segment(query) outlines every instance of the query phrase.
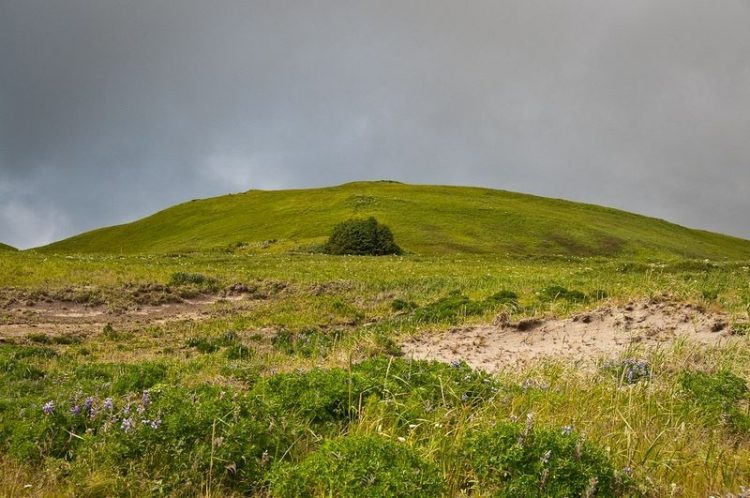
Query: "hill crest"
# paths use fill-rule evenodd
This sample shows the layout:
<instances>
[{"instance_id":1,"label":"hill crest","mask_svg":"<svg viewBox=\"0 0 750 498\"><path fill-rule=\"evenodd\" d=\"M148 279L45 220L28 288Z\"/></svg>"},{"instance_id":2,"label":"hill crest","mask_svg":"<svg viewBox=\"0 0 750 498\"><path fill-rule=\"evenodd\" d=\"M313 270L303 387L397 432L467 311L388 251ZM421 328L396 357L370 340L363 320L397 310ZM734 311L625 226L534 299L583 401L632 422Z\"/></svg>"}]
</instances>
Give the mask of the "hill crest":
<instances>
[{"instance_id":1,"label":"hill crest","mask_svg":"<svg viewBox=\"0 0 750 498\"><path fill-rule=\"evenodd\" d=\"M690 229L662 220L595 205L478 187L414 185L388 181L348 183L332 187L271 191L257 190L192 201L176 205L134 222L90 231L37 249L43 252L74 253L159 253L212 250L232 247L266 251L306 250L322 243L336 223L354 217L374 217L391 228L398 243L408 252L422 254L469 253L493 253L529 255L614 256L642 256L650 258L679 257L722 259L750 259L750 241L700 230Z\"/></svg>"}]
</instances>

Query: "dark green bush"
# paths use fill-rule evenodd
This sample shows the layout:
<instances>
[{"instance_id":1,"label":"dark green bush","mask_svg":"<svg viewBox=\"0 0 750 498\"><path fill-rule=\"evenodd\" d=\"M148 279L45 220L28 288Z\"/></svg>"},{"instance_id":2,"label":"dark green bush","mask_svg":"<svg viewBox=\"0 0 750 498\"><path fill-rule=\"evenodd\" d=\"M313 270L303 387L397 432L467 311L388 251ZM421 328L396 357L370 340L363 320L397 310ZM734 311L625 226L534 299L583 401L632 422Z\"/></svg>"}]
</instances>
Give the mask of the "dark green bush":
<instances>
[{"instance_id":1,"label":"dark green bush","mask_svg":"<svg viewBox=\"0 0 750 498\"><path fill-rule=\"evenodd\" d=\"M413 317L418 321L431 323L438 322L456 323L463 317L483 314L487 307L486 303L472 300L458 291L453 291L447 296L416 310Z\"/></svg>"},{"instance_id":2,"label":"dark green bush","mask_svg":"<svg viewBox=\"0 0 750 498\"><path fill-rule=\"evenodd\" d=\"M399 246L395 243L392 233L388 227L378 223L375 218L371 217L367 219L353 219L337 224L323 249L325 253L336 255L370 255L375 256L379 255L398 254L402 252Z\"/></svg>"},{"instance_id":3,"label":"dark green bush","mask_svg":"<svg viewBox=\"0 0 750 498\"><path fill-rule=\"evenodd\" d=\"M485 301L489 304L495 305L498 304L503 304L510 305L514 307L518 305L518 294L512 291L506 290L502 290L488 297Z\"/></svg>"},{"instance_id":4,"label":"dark green bush","mask_svg":"<svg viewBox=\"0 0 750 498\"><path fill-rule=\"evenodd\" d=\"M437 467L420 456L416 450L402 443L375 436L351 435L325 442L321 448L296 465L282 464L275 466L270 475L270 488L273 496L285 498L319 496L356 497L401 497L408 498L441 496L445 490L444 481Z\"/></svg>"},{"instance_id":5,"label":"dark green bush","mask_svg":"<svg viewBox=\"0 0 750 498\"><path fill-rule=\"evenodd\" d=\"M500 424L489 430L476 433L467 437L463 447L463 457L476 479L475 487L479 488L482 495L501 497L581 497L586 496L609 497L625 496L628 491L630 481L626 476L618 474L604 452L583 440L569 428L559 429L535 429L531 420L525 426L516 424Z\"/></svg>"},{"instance_id":6,"label":"dark green bush","mask_svg":"<svg viewBox=\"0 0 750 498\"><path fill-rule=\"evenodd\" d=\"M357 405L360 396L366 397L371 390L369 380L358 374L351 374L345 370L337 368L330 369L316 369L300 373L282 373L260 380L251 392L264 402L273 413L290 417L297 417L314 424L323 426L348 419Z\"/></svg>"},{"instance_id":7,"label":"dark green bush","mask_svg":"<svg viewBox=\"0 0 750 498\"><path fill-rule=\"evenodd\" d=\"M576 290L570 290L564 287L557 285L551 285L542 289L539 293L540 298L545 301L550 301L565 300L569 302L576 303L586 302L587 297L583 292Z\"/></svg>"}]
</instances>

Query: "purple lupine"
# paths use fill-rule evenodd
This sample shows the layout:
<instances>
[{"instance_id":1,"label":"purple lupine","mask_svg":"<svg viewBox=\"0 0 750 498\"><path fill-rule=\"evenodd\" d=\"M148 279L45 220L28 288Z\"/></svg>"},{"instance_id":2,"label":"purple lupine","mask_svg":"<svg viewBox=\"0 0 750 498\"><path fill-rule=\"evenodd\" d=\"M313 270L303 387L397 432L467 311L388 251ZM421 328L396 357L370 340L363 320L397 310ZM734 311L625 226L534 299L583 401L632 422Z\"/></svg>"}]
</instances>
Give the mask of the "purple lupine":
<instances>
[{"instance_id":1,"label":"purple lupine","mask_svg":"<svg viewBox=\"0 0 750 498\"><path fill-rule=\"evenodd\" d=\"M45 415L49 415L53 413L54 411L55 406L53 401L48 401L43 405L42 410Z\"/></svg>"},{"instance_id":2,"label":"purple lupine","mask_svg":"<svg viewBox=\"0 0 750 498\"><path fill-rule=\"evenodd\" d=\"M75 405L71 407L70 410L71 415L76 416L78 416L81 412L81 408L79 405Z\"/></svg>"},{"instance_id":3,"label":"purple lupine","mask_svg":"<svg viewBox=\"0 0 750 498\"><path fill-rule=\"evenodd\" d=\"M112 411L114 407L112 399L108 397L108 398L105 399L103 405L104 410L108 411Z\"/></svg>"},{"instance_id":4,"label":"purple lupine","mask_svg":"<svg viewBox=\"0 0 750 498\"><path fill-rule=\"evenodd\" d=\"M83 409L86 413L90 413L93 407L94 400L93 397L88 396L84 401L83 405Z\"/></svg>"},{"instance_id":5,"label":"purple lupine","mask_svg":"<svg viewBox=\"0 0 750 498\"><path fill-rule=\"evenodd\" d=\"M126 432L128 432L132 430L134 426L132 419L128 418L124 418L122 421L121 425L121 429Z\"/></svg>"},{"instance_id":6,"label":"purple lupine","mask_svg":"<svg viewBox=\"0 0 750 498\"><path fill-rule=\"evenodd\" d=\"M149 396L149 391L145 390L147 391L143 391L142 399L142 403L145 408L147 408L151 403L150 394Z\"/></svg>"}]
</instances>

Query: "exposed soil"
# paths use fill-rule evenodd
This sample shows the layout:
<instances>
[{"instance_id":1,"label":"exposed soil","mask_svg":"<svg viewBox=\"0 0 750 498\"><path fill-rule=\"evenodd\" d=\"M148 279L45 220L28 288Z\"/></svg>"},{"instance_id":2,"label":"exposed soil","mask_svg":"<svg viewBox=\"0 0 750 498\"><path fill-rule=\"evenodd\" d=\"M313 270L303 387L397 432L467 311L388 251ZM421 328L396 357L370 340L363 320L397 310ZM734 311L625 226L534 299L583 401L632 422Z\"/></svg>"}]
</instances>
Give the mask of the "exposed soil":
<instances>
[{"instance_id":1,"label":"exposed soil","mask_svg":"<svg viewBox=\"0 0 750 498\"><path fill-rule=\"evenodd\" d=\"M173 321L206 319L216 315L218 309L225 307L239 311L253 306L253 300L242 293L228 293L224 295L206 295L163 304L136 305L125 311L112 309L102 304L84 304L47 300L25 305L20 303L0 309L0 340L27 336L31 334L45 334L51 337L64 336L83 336L98 332L107 324L112 324L115 328L124 330L151 325L158 325Z\"/></svg>"},{"instance_id":2,"label":"exposed soil","mask_svg":"<svg viewBox=\"0 0 750 498\"><path fill-rule=\"evenodd\" d=\"M669 301L662 302L651 300L630 303L625 305L604 307L565 319L527 319L516 322L509 322L506 315L500 315L492 325L453 329L441 334L427 334L411 338L402 345L403 352L409 357L417 359L430 359L447 362L463 360L473 367L493 372L508 367L521 366L546 357L552 357L590 363L601 358L615 356L633 345L656 347L683 337L701 344L716 344L737 340L730 332L730 317L722 312L708 311L699 306Z\"/></svg>"}]
</instances>

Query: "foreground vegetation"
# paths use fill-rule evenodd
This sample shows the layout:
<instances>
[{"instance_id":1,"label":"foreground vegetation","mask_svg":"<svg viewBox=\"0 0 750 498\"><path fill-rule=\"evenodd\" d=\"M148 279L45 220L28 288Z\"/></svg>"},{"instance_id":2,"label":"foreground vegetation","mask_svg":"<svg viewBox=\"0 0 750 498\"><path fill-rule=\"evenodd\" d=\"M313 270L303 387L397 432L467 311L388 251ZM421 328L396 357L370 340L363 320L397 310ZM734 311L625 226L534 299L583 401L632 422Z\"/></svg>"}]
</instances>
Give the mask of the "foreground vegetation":
<instances>
[{"instance_id":1,"label":"foreground vegetation","mask_svg":"<svg viewBox=\"0 0 750 498\"><path fill-rule=\"evenodd\" d=\"M29 327L29 333L7 336L0 346L0 490L9 495L142 496L146 495L263 496L697 496L738 494L750 481L750 423L746 382L750 377L750 346L744 339L750 295L749 264L671 259L661 262L597 258L509 258L489 256L442 256L336 257L321 255L272 255L225 252L171 256L56 256L14 252L0 257L2 324L16 323L19 308L33 325L34 311L48 301L109 311L112 323L95 330L58 330L53 326ZM440 331L456 325L491 321L500 312L515 318L548 314L564 315L613 301L665 296L730 311L738 341L729 346L703 347L683 342L655 351L632 349L622 357L580 366L554 360L494 375L474 371L459 361L449 364L412 361L399 355L398 339L420 331ZM219 298L208 316L145 324L127 319L137 308L197 296L220 296L242 284L244 309Z\"/></svg>"}]
</instances>

